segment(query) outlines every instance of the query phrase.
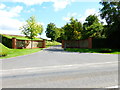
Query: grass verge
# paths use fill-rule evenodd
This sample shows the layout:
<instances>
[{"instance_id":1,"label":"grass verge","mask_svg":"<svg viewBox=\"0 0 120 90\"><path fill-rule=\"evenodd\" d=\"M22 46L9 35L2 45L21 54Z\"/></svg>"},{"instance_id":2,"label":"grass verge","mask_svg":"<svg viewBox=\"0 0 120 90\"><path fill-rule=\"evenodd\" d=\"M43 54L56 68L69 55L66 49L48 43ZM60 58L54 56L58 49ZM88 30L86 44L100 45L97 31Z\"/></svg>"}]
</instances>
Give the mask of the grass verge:
<instances>
[{"instance_id":1,"label":"grass verge","mask_svg":"<svg viewBox=\"0 0 120 90\"><path fill-rule=\"evenodd\" d=\"M12 35L14 36L9 35L5 35L1 34L3 36L10 39L15 38L21 40L32 40L24 36L16 36ZM34 38L36 39L32 39L35 40L43 40L40 38Z\"/></svg>"},{"instance_id":2,"label":"grass verge","mask_svg":"<svg viewBox=\"0 0 120 90\"><path fill-rule=\"evenodd\" d=\"M10 58L13 57L25 55L37 52L42 50L44 48L36 48L34 49L9 49L9 51L6 56L2 57L0 57L0 59ZM54 41L50 42L52 41L46 41L46 48L52 46L57 45L61 45L61 43ZM6 46L6 48L7 48L7 47ZM2 50L1 49L1 51L2 51Z\"/></svg>"},{"instance_id":3,"label":"grass verge","mask_svg":"<svg viewBox=\"0 0 120 90\"><path fill-rule=\"evenodd\" d=\"M72 48L66 48L65 51L74 52L87 53L101 53L105 54L103 53L108 54L120 54L120 49L108 49L106 48L102 49L104 48L100 49L86 49Z\"/></svg>"},{"instance_id":4,"label":"grass verge","mask_svg":"<svg viewBox=\"0 0 120 90\"><path fill-rule=\"evenodd\" d=\"M5 47L1 42L0 44L0 58L2 56L6 56L8 54L9 48Z\"/></svg>"},{"instance_id":5,"label":"grass verge","mask_svg":"<svg viewBox=\"0 0 120 90\"><path fill-rule=\"evenodd\" d=\"M44 48L37 48L33 49L9 49L9 51L7 55L8 56L2 57L0 57L0 59L10 58L13 57L25 55L37 52L42 50Z\"/></svg>"},{"instance_id":6,"label":"grass verge","mask_svg":"<svg viewBox=\"0 0 120 90\"><path fill-rule=\"evenodd\" d=\"M54 41L46 41L46 48L52 46L57 45L61 45L61 43Z\"/></svg>"}]
</instances>

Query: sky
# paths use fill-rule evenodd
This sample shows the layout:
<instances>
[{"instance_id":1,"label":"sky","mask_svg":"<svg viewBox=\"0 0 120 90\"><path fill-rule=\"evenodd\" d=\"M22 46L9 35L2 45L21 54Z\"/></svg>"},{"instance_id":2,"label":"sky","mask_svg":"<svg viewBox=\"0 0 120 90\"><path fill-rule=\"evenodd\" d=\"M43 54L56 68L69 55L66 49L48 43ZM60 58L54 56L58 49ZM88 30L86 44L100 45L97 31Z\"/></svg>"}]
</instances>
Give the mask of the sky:
<instances>
[{"instance_id":1,"label":"sky","mask_svg":"<svg viewBox=\"0 0 120 90\"><path fill-rule=\"evenodd\" d=\"M61 27L65 25L68 21L69 22L70 17L73 17L77 19L81 22L83 23L85 22L85 18L90 15L93 14L99 15L99 9L103 6L98 3L101 1L97 0L1 0L0 3L0 33L8 34L21 35L21 31L19 28L23 25L25 24L26 20L30 18L31 16L35 16L38 23L43 25L44 30L41 36L39 37L46 38L45 31L47 27L47 24L52 23L56 24L57 27ZM98 18L102 21L100 18L100 17ZM105 22L104 19L103 22Z\"/></svg>"}]
</instances>

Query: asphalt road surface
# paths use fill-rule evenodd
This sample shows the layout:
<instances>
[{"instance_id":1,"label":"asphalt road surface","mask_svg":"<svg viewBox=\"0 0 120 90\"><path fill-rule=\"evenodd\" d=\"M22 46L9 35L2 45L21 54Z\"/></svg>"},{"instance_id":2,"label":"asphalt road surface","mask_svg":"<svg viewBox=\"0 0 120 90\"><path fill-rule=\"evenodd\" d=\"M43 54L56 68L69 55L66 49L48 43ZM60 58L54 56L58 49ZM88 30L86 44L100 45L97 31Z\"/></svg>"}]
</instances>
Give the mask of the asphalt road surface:
<instances>
[{"instance_id":1,"label":"asphalt road surface","mask_svg":"<svg viewBox=\"0 0 120 90\"><path fill-rule=\"evenodd\" d=\"M56 46L52 47L45 49L42 51L29 55L21 56L13 58L5 59L1 60L2 62L2 69L0 73L2 73L2 77L1 75L2 81L2 87L5 88L100 88L113 87L117 87L118 85L118 55L108 54L98 54L82 53L78 53L66 52L61 49L60 46Z\"/></svg>"}]
</instances>

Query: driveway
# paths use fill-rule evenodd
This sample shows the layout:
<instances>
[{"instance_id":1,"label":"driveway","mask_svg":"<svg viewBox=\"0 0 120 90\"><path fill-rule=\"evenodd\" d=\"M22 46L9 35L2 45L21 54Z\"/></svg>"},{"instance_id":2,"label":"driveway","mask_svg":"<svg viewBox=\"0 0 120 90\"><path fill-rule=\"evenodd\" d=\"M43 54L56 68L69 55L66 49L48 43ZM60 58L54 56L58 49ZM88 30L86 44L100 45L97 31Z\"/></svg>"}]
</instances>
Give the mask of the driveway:
<instances>
[{"instance_id":1,"label":"driveway","mask_svg":"<svg viewBox=\"0 0 120 90\"><path fill-rule=\"evenodd\" d=\"M3 70L10 69L15 69L24 68L35 67L52 66L62 65L66 65L83 64L94 63L98 63L113 62L118 61L118 55L108 54L104 54L88 53L84 53L72 52L68 52L64 51L61 47L61 45L56 45L58 46L53 46L45 49L39 52L37 52L32 54L21 56L5 59L2 60L2 68Z\"/></svg>"}]
</instances>

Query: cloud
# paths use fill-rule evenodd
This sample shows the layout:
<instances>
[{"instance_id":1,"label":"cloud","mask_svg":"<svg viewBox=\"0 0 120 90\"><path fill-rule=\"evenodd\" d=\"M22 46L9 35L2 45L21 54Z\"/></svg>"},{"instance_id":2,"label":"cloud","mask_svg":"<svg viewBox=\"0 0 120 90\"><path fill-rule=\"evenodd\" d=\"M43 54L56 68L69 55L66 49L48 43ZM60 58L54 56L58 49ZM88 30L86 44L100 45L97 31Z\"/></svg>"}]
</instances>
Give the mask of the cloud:
<instances>
[{"instance_id":1,"label":"cloud","mask_svg":"<svg viewBox=\"0 0 120 90\"><path fill-rule=\"evenodd\" d=\"M62 18L64 21L69 21L71 17L79 18L81 15L75 12L71 13L68 13L67 16Z\"/></svg>"},{"instance_id":2,"label":"cloud","mask_svg":"<svg viewBox=\"0 0 120 90\"><path fill-rule=\"evenodd\" d=\"M0 9L4 9L6 6L7 5L1 4L0 5Z\"/></svg>"},{"instance_id":3,"label":"cloud","mask_svg":"<svg viewBox=\"0 0 120 90\"><path fill-rule=\"evenodd\" d=\"M94 15L94 13L97 17L98 15L98 19L105 24L106 24L106 23L105 19L101 19L100 16L99 10L98 12L95 8L88 8L90 9L86 9L84 14L82 15L75 12L73 13L68 13L67 16L62 18L63 20L68 22L69 21L71 17L73 17L77 19L81 22L84 23L86 18L90 15Z\"/></svg>"},{"instance_id":4,"label":"cloud","mask_svg":"<svg viewBox=\"0 0 120 90\"><path fill-rule=\"evenodd\" d=\"M79 18L79 22L80 20L83 24L85 21L86 17L88 17L90 15L95 15L93 14L98 15L98 11L94 8L88 8L90 9L86 9L84 15L83 16Z\"/></svg>"},{"instance_id":5,"label":"cloud","mask_svg":"<svg viewBox=\"0 0 120 90\"><path fill-rule=\"evenodd\" d=\"M34 7L33 9L32 7L31 9L24 12L29 13L30 13L35 11Z\"/></svg>"},{"instance_id":6,"label":"cloud","mask_svg":"<svg viewBox=\"0 0 120 90\"><path fill-rule=\"evenodd\" d=\"M99 22L104 22L102 23L106 25L107 24L105 20L106 19L101 19L99 11L98 11L94 8L89 8L91 9L86 9L86 10L83 16L79 18L79 22L80 20L83 24L84 23L86 18L90 15L94 15L94 14L99 17L97 18L101 21Z\"/></svg>"},{"instance_id":7,"label":"cloud","mask_svg":"<svg viewBox=\"0 0 120 90\"><path fill-rule=\"evenodd\" d=\"M66 6L70 4L72 2L68 0L58 0L60 1L56 0L57 1L54 0L54 5L53 5L55 9L55 11L59 11L58 10L66 8Z\"/></svg>"},{"instance_id":8,"label":"cloud","mask_svg":"<svg viewBox=\"0 0 120 90\"><path fill-rule=\"evenodd\" d=\"M23 7L21 6L18 6L11 8L8 10L4 9L0 9L0 16L1 18L6 17L4 18L9 17L16 17L20 15L18 14L22 11Z\"/></svg>"},{"instance_id":9,"label":"cloud","mask_svg":"<svg viewBox=\"0 0 120 90\"><path fill-rule=\"evenodd\" d=\"M18 6L14 7L8 9L10 10L4 9L6 8L0 9L0 32L3 33L10 33L14 32L12 33L19 32L20 32L19 29L19 28L22 24L24 22L22 22L17 19L15 19L15 17L19 17L19 15L23 9L23 7L21 6ZM1 5L7 8L7 6L6 6L3 4Z\"/></svg>"},{"instance_id":10,"label":"cloud","mask_svg":"<svg viewBox=\"0 0 120 90\"><path fill-rule=\"evenodd\" d=\"M4 0L4 2L13 2L24 3L26 5L38 5L39 4L40 5L45 2L53 2L53 6L55 11L59 11L58 10L66 8L66 6L70 4L70 3L76 1L74 0L28 0L30 1L26 0Z\"/></svg>"}]
</instances>

